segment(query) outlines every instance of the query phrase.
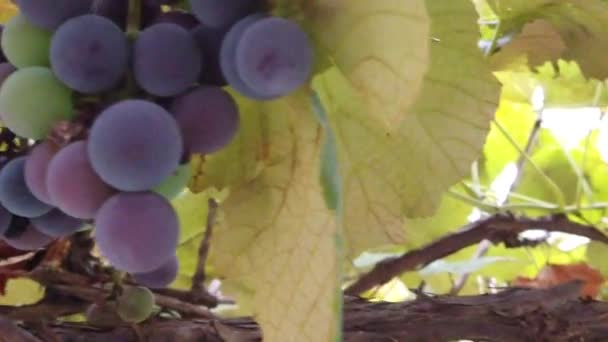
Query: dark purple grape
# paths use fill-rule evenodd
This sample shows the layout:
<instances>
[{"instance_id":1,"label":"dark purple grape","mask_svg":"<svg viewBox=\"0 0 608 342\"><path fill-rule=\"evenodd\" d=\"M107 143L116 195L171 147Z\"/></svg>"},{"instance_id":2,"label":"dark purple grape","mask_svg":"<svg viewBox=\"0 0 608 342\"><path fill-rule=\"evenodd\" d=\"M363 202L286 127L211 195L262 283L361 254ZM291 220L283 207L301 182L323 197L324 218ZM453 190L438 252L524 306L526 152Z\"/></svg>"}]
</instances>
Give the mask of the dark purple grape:
<instances>
[{"instance_id":1,"label":"dark purple grape","mask_svg":"<svg viewBox=\"0 0 608 342\"><path fill-rule=\"evenodd\" d=\"M285 96L300 86L307 80L311 73L313 57L311 44L305 32L294 22L283 18L269 17L255 22L246 28L238 42L235 53L237 71L240 77L249 88L260 94L269 96L280 97Z\"/></svg>"},{"instance_id":2,"label":"dark purple grape","mask_svg":"<svg viewBox=\"0 0 608 342\"><path fill-rule=\"evenodd\" d=\"M174 10L166 12L159 15L155 20L155 24L162 23L170 23L175 24L185 29L190 30L197 26L199 23L197 19L191 14L185 11L179 10Z\"/></svg>"},{"instance_id":3,"label":"dark purple grape","mask_svg":"<svg viewBox=\"0 0 608 342\"><path fill-rule=\"evenodd\" d=\"M250 14L262 9L263 1L259 0L189 0L193 14L198 18L200 22L212 27L221 27L225 28L230 26Z\"/></svg>"},{"instance_id":4,"label":"dark purple grape","mask_svg":"<svg viewBox=\"0 0 608 342\"><path fill-rule=\"evenodd\" d=\"M259 93L244 83L237 69L236 62L236 48L243 33L249 26L266 17L262 14L254 14L243 19L234 25L228 32L223 40L220 52L220 64L224 78L230 86L242 94L248 97L259 100L266 100L271 99L275 96L270 96Z\"/></svg>"},{"instance_id":5,"label":"dark purple grape","mask_svg":"<svg viewBox=\"0 0 608 342\"><path fill-rule=\"evenodd\" d=\"M166 262L160 267L156 269L149 272L143 273L136 273L132 274L133 279L138 283L149 288L158 289L165 288L173 282L177 278L179 266L178 260L176 256L173 256Z\"/></svg>"},{"instance_id":6,"label":"dark purple grape","mask_svg":"<svg viewBox=\"0 0 608 342\"><path fill-rule=\"evenodd\" d=\"M158 96L173 96L183 92L195 84L201 71L202 63L201 53L192 35L185 29L175 24L163 23L153 25L140 33L134 44L133 61L134 75L137 82L148 93Z\"/></svg>"},{"instance_id":7,"label":"dark purple grape","mask_svg":"<svg viewBox=\"0 0 608 342\"><path fill-rule=\"evenodd\" d=\"M132 273L142 273L149 272L160 267L175 254L178 240L179 226L177 215L169 202L160 195L150 192L133 192L131 193L120 193L112 197L104 203L95 218L95 239L100 252L115 268Z\"/></svg>"},{"instance_id":8,"label":"dark purple grape","mask_svg":"<svg viewBox=\"0 0 608 342\"><path fill-rule=\"evenodd\" d=\"M48 213L39 217L30 219L32 225L39 231L51 237L62 237L71 235L81 229L85 226L85 221L70 216L57 209L53 209Z\"/></svg>"},{"instance_id":9,"label":"dark purple grape","mask_svg":"<svg viewBox=\"0 0 608 342\"><path fill-rule=\"evenodd\" d=\"M183 153L183 146L182 139L177 123L170 113L158 105L144 100L125 100L111 106L101 113L91 128L88 143L88 155L94 170L107 183L123 191L141 191L151 189L160 183L174 171L178 166Z\"/></svg>"},{"instance_id":10,"label":"dark purple grape","mask_svg":"<svg viewBox=\"0 0 608 342\"><path fill-rule=\"evenodd\" d=\"M190 153L208 154L216 151L227 145L235 135L239 126L239 115L237 105L230 94L218 87L205 86L196 89L176 99L171 108L181 130L186 150Z\"/></svg>"},{"instance_id":11,"label":"dark purple grape","mask_svg":"<svg viewBox=\"0 0 608 342\"><path fill-rule=\"evenodd\" d=\"M71 18L85 14L90 11L93 0L19 0L17 4L21 13L33 24L42 28L49 30L54 30L67 20Z\"/></svg>"},{"instance_id":12,"label":"dark purple grape","mask_svg":"<svg viewBox=\"0 0 608 342\"><path fill-rule=\"evenodd\" d=\"M126 37L119 27L106 18L96 15L84 15L70 20L63 24L55 33L51 41L50 58L52 68L59 79L72 89L85 93L94 93L109 90L118 84L125 74L127 69L129 56L128 45Z\"/></svg>"},{"instance_id":13,"label":"dark purple grape","mask_svg":"<svg viewBox=\"0 0 608 342\"><path fill-rule=\"evenodd\" d=\"M26 157L19 157L8 162L0 171L0 204L10 212L15 215L26 217L35 217L40 216L50 211L52 207L36 198L26 186L24 172Z\"/></svg>"},{"instance_id":14,"label":"dark purple grape","mask_svg":"<svg viewBox=\"0 0 608 342\"><path fill-rule=\"evenodd\" d=\"M222 72L220 61L220 52L223 40L228 30L221 28L214 28L201 24L200 24L191 31L202 53L202 56L205 66L198 80L203 84L222 86L226 85L227 83Z\"/></svg>"},{"instance_id":15,"label":"dark purple grape","mask_svg":"<svg viewBox=\"0 0 608 342\"><path fill-rule=\"evenodd\" d=\"M32 225L28 225L17 234L11 234L11 236L5 236L1 239L14 248L25 251L35 250L46 246L55 239L35 229Z\"/></svg>"},{"instance_id":16,"label":"dark purple grape","mask_svg":"<svg viewBox=\"0 0 608 342\"><path fill-rule=\"evenodd\" d=\"M57 153L58 149L53 143L46 141L34 147L27 158L24 172L26 184L33 195L41 201L52 205L52 202L49 196L47 187L46 178L48 166L53 156Z\"/></svg>"},{"instance_id":17,"label":"dark purple grape","mask_svg":"<svg viewBox=\"0 0 608 342\"><path fill-rule=\"evenodd\" d=\"M0 206L0 235L4 235L4 234L8 229L11 223L13 216L8 210L1 205Z\"/></svg>"},{"instance_id":18,"label":"dark purple grape","mask_svg":"<svg viewBox=\"0 0 608 342\"><path fill-rule=\"evenodd\" d=\"M85 219L90 219L94 217L98 209L109 197L113 195L114 190L103 182L93 169L88 158L86 144L83 140L71 144L60 150L52 159L48 167L46 182L49 195L52 203L65 213L76 218Z\"/></svg>"},{"instance_id":19,"label":"dark purple grape","mask_svg":"<svg viewBox=\"0 0 608 342\"><path fill-rule=\"evenodd\" d=\"M13 65L7 62L5 62L0 64L0 87L4 82L16 69Z\"/></svg>"}]
</instances>

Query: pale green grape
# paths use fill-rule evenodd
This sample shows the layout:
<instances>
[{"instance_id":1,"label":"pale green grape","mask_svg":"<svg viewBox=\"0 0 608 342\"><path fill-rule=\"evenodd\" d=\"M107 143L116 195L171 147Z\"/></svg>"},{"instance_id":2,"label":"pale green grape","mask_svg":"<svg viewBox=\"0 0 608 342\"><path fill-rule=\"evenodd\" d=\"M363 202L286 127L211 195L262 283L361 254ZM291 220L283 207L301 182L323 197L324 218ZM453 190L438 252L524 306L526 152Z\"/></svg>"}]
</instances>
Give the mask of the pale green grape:
<instances>
[{"instance_id":1,"label":"pale green grape","mask_svg":"<svg viewBox=\"0 0 608 342\"><path fill-rule=\"evenodd\" d=\"M157 193L170 200L171 200L178 196L184 189L188 183L192 174L191 165L188 163L179 166L175 171L162 182L152 190Z\"/></svg>"},{"instance_id":2,"label":"pale green grape","mask_svg":"<svg viewBox=\"0 0 608 342\"><path fill-rule=\"evenodd\" d=\"M152 313L154 309L155 298L153 293L148 288L142 287L128 287L123 290L123 292L117 299L117 313L125 322L138 323L147 319Z\"/></svg>"},{"instance_id":3,"label":"pale green grape","mask_svg":"<svg viewBox=\"0 0 608 342\"><path fill-rule=\"evenodd\" d=\"M2 50L11 64L19 68L31 66L49 66L49 53L51 36L51 32L39 28L32 25L21 15L17 15L8 22L5 27L2 36L1 44Z\"/></svg>"},{"instance_id":4,"label":"pale green grape","mask_svg":"<svg viewBox=\"0 0 608 342\"><path fill-rule=\"evenodd\" d=\"M0 89L0 119L12 132L25 138L38 139L44 138L50 131L55 123L62 120L70 120L74 115L71 91L56 78L50 69L43 67L29 67L20 69L7 78Z\"/></svg>"}]
</instances>

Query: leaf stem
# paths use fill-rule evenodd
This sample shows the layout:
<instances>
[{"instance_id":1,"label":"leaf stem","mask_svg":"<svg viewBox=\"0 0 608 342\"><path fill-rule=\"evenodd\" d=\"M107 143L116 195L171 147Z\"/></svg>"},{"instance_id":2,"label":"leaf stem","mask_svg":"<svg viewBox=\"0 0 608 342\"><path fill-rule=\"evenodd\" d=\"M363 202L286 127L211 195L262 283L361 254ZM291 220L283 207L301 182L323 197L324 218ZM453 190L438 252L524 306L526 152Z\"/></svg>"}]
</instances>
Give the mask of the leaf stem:
<instances>
[{"instance_id":1,"label":"leaf stem","mask_svg":"<svg viewBox=\"0 0 608 342\"><path fill-rule=\"evenodd\" d=\"M128 8L127 27L127 36L133 40L137 35L141 26L141 0L128 0L129 2Z\"/></svg>"}]
</instances>

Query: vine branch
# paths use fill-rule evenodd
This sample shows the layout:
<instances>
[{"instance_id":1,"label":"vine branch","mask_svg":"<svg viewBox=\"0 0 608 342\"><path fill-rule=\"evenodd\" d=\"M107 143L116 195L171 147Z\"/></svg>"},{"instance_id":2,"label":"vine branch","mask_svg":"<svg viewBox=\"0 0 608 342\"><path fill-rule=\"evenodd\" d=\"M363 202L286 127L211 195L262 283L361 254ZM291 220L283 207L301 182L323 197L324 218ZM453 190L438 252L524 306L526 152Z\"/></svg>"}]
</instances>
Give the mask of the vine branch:
<instances>
[{"instance_id":1,"label":"vine branch","mask_svg":"<svg viewBox=\"0 0 608 342\"><path fill-rule=\"evenodd\" d=\"M384 260L376 264L372 270L362 276L344 291L349 295L357 295L372 288L383 284L402 273L413 270L428 264L433 261L443 258L462 249L476 244L485 239L495 244L503 243L508 247L520 246L525 242L519 241L518 234L531 229L539 229L551 232L562 232L586 237L590 239L608 244L608 237L593 226L585 225L570 221L565 215L559 214L538 218L517 217L507 214L497 214L469 224L458 231L447 235L419 249L409 251L400 256Z\"/></svg>"}]
</instances>

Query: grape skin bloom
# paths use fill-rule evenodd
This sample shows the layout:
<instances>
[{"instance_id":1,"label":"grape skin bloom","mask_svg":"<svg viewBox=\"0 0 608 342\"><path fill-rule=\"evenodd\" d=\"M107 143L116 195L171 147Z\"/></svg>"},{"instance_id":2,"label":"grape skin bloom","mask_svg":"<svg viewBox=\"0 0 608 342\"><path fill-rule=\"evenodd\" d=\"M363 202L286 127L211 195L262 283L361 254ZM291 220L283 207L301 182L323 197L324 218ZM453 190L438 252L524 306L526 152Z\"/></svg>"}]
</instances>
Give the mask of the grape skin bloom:
<instances>
[{"instance_id":1,"label":"grape skin bloom","mask_svg":"<svg viewBox=\"0 0 608 342\"><path fill-rule=\"evenodd\" d=\"M52 69L60 80L73 89L86 94L91 94L109 90L115 86L126 73L129 55L127 38L118 26L108 19L97 15L83 15L69 20L59 27L52 38L50 52L50 58Z\"/></svg>"},{"instance_id":2,"label":"grape skin bloom","mask_svg":"<svg viewBox=\"0 0 608 342\"><path fill-rule=\"evenodd\" d=\"M120 190L127 191L140 191L152 189L176 170L182 157L183 149L182 137L177 124L172 115L159 105L143 100L124 100L109 107L98 117L91 128L88 143L88 155L94 170L107 183Z\"/></svg>"}]
</instances>

